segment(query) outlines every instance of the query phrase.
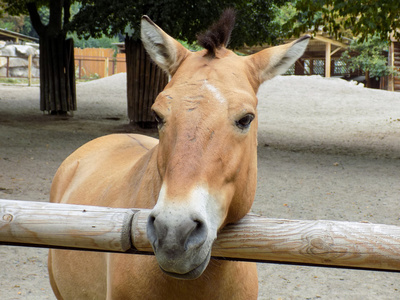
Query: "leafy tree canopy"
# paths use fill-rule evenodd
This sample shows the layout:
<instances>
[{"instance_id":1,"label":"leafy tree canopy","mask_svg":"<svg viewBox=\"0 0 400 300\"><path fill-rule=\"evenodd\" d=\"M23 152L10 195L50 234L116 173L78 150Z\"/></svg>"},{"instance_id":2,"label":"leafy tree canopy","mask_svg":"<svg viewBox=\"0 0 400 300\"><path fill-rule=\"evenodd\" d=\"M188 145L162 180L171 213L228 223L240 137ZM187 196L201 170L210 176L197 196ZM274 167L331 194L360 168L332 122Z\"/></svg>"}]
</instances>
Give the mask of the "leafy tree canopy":
<instances>
[{"instance_id":1,"label":"leafy tree canopy","mask_svg":"<svg viewBox=\"0 0 400 300\"><path fill-rule=\"evenodd\" d=\"M238 12L236 25L231 38L231 47L238 47L245 44L252 45L268 42L273 43L277 38L278 30L272 21L274 14L273 5L281 5L286 1L280 0L252 0L248 1L240 0L203 1L171 0L141 0L137 1L125 0L116 1L110 0L83 0L81 8L70 24L69 31L75 31L82 37L100 37L102 33L112 37L120 32L132 35L134 39L139 39L141 15L147 15L169 34L179 39L186 40L190 43L196 42L196 34L208 28L210 24L218 19L224 8L231 7L235 8Z\"/></svg>"},{"instance_id":2,"label":"leafy tree canopy","mask_svg":"<svg viewBox=\"0 0 400 300\"><path fill-rule=\"evenodd\" d=\"M362 42L358 40L353 40L349 47L342 55L342 57L352 71L359 70L363 70L364 72L368 72L369 77L376 77L376 78L393 74L398 75L398 71L392 68L387 66L387 54L383 56L383 49L388 49L388 41L383 41L377 36L373 36L366 41ZM357 55L350 55L356 51Z\"/></svg>"},{"instance_id":3,"label":"leafy tree canopy","mask_svg":"<svg viewBox=\"0 0 400 300\"><path fill-rule=\"evenodd\" d=\"M119 43L120 39L116 36L117 37L108 37L103 35L102 37L96 39L91 37L88 39L82 39L77 37L76 33L71 33L73 34L68 34L67 37L73 38L74 42L74 47L82 48L112 48L117 51L117 46L114 45L114 43Z\"/></svg>"},{"instance_id":4,"label":"leafy tree canopy","mask_svg":"<svg viewBox=\"0 0 400 300\"><path fill-rule=\"evenodd\" d=\"M59 34L66 34L68 29L68 25L70 21L71 14L70 9L72 3L77 2L74 0L0 0L0 6L1 10L0 15L5 12L11 15L29 15L33 26L39 36L43 36L45 34L52 36Z\"/></svg>"},{"instance_id":5,"label":"leafy tree canopy","mask_svg":"<svg viewBox=\"0 0 400 300\"><path fill-rule=\"evenodd\" d=\"M31 18L33 9L38 11L41 23L45 26L51 22L51 16L52 6L65 7L61 23L51 27L56 27L65 33L77 33L76 37L81 37L86 39L101 38L105 35L112 38L119 34L129 33L135 39L139 38L141 15L147 15L168 33L176 38L187 41L189 45L196 41L196 34L208 28L211 23L217 20L223 10L228 7L236 8L238 14L235 29L232 35L230 46L234 48L245 45L253 45L267 43L275 43L280 35L280 24L274 21L274 15L278 12L277 8L286 2L282 0L223 0L217 1L205 0L196 2L184 0L141 0L137 1L125 0L114 1L110 0L84 0L80 1L68 0L0 0L0 17L5 11L10 15L29 15L28 7L31 6ZM37 35L32 28L30 35ZM82 40L81 46L86 44Z\"/></svg>"},{"instance_id":6,"label":"leafy tree canopy","mask_svg":"<svg viewBox=\"0 0 400 300\"><path fill-rule=\"evenodd\" d=\"M297 11L288 21L284 26L289 36L293 34L298 35L305 32L310 29L314 29L316 31L322 27L324 31L336 36L342 35L346 29L350 29L353 36L358 36L363 41L374 35L378 35L383 40L388 40L389 35L394 32L396 38L400 39L400 32L396 31L400 26L400 0L361 0L357 1L341 0L293 0L292 2Z\"/></svg>"}]
</instances>

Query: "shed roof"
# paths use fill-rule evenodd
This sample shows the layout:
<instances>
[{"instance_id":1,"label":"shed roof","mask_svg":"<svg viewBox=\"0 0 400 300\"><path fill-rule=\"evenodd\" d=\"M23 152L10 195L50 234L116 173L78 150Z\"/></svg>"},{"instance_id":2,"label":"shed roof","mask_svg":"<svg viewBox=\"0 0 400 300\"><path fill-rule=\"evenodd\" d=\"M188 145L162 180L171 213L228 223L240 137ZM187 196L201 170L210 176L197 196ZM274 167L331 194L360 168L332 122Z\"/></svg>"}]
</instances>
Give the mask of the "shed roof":
<instances>
[{"instance_id":1,"label":"shed roof","mask_svg":"<svg viewBox=\"0 0 400 300\"><path fill-rule=\"evenodd\" d=\"M338 40L333 37L321 32L316 33L312 34L310 31L311 38L304 54L303 57L315 57L313 58L321 57L325 57L326 47L327 42L333 46L332 50L332 56L340 56L341 52L343 52L349 46L351 39L344 39ZM260 46L246 47L239 49L239 51L247 54L251 54L257 52L266 48L270 47L270 45L265 44ZM297 38L293 38L289 39L285 39L284 43L288 43L293 41Z\"/></svg>"},{"instance_id":2,"label":"shed roof","mask_svg":"<svg viewBox=\"0 0 400 300\"><path fill-rule=\"evenodd\" d=\"M25 35L15 32L0 28L0 40L6 41L10 41L19 42L20 40L28 42L38 42L39 40L40 39L29 36Z\"/></svg>"}]
</instances>

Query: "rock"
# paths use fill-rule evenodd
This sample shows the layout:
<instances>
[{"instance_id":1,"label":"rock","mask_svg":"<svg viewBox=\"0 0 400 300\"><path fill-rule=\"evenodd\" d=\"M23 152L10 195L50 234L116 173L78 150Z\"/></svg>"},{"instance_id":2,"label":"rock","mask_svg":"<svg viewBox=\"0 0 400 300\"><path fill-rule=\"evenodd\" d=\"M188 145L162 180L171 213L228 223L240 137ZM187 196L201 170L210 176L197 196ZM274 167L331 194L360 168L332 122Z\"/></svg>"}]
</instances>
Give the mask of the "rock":
<instances>
[{"instance_id":1,"label":"rock","mask_svg":"<svg viewBox=\"0 0 400 300\"><path fill-rule=\"evenodd\" d=\"M30 55L38 55L39 53L38 49L32 46L26 45L7 45L3 47L0 47L0 55L5 56L12 56L27 57Z\"/></svg>"},{"instance_id":2,"label":"rock","mask_svg":"<svg viewBox=\"0 0 400 300\"><path fill-rule=\"evenodd\" d=\"M40 69L35 67L32 67L31 73L32 71L32 77L39 78L40 76Z\"/></svg>"},{"instance_id":3,"label":"rock","mask_svg":"<svg viewBox=\"0 0 400 300\"><path fill-rule=\"evenodd\" d=\"M9 73L10 77L18 77L27 78L28 76L28 68L24 67L13 67L15 68L10 68L10 69ZM31 70L32 77L35 78L39 78L40 76L40 70L37 68L33 67ZM2 68L0 71L0 73L2 69L6 70L5 69L5 68ZM5 76L5 71L4 72L4 76ZM3 75L0 74L0 76L3 76Z\"/></svg>"},{"instance_id":4,"label":"rock","mask_svg":"<svg viewBox=\"0 0 400 300\"><path fill-rule=\"evenodd\" d=\"M5 47L6 43L5 41L0 41L0 49L4 47Z\"/></svg>"},{"instance_id":5,"label":"rock","mask_svg":"<svg viewBox=\"0 0 400 300\"><path fill-rule=\"evenodd\" d=\"M37 50L31 46L23 45L15 45L16 54L19 56L26 57L28 57L30 55L35 55L37 54Z\"/></svg>"},{"instance_id":6,"label":"rock","mask_svg":"<svg viewBox=\"0 0 400 300\"><path fill-rule=\"evenodd\" d=\"M32 66L36 67L37 68L41 67L40 66L40 61L39 57L35 56L36 57L32 57Z\"/></svg>"},{"instance_id":7,"label":"rock","mask_svg":"<svg viewBox=\"0 0 400 300\"><path fill-rule=\"evenodd\" d=\"M15 68L10 68L10 77L22 77L27 78L28 76L28 69L26 68L21 67L17 67Z\"/></svg>"},{"instance_id":8,"label":"rock","mask_svg":"<svg viewBox=\"0 0 400 300\"><path fill-rule=\"evenodd\" d=\"M7 73L6 75L7 70L4 66L3 68L0 68L0 77L6 77Z\"/></svg>"},{"instance_id":9,"label":"rock","mask_svg":"<svg viewBox=\"0 0 400 300\"><path fill-rule=\"evenodd\" d=\"M0 68L1 68L7 65L7 58L5 57L0 57Z\"/></svg>"},{"instance_id":10,"label":"rock","mask_svg":"<svg viewBox=\"0 0 400 300\"><path fill-rule=\"evenodd\" d=\"M27 67L28 65L28 60L25 58L11 58L10 56L9 67Z\"/></svg>"},{"instance_id":11,"label":"rock","mask_svg":"<svg viewBox=\"0 0 400 300\"><path fill-rule=\"evenodd\" d=\"M5 56L16 56L16 52L15 45L8 45L4 47L0 50L0 55Z\"/></svg>"},{"instance_id":12,"label":"rock","mask_svg":"<svg viewBox=\"0 0 400 300\"><path fill-rule=\"evenodd\" d=\"M39 50L39 44L37 43L26 43L25 45L29 46L37 50L38 52Z\"/></svg>"}]
</instances>

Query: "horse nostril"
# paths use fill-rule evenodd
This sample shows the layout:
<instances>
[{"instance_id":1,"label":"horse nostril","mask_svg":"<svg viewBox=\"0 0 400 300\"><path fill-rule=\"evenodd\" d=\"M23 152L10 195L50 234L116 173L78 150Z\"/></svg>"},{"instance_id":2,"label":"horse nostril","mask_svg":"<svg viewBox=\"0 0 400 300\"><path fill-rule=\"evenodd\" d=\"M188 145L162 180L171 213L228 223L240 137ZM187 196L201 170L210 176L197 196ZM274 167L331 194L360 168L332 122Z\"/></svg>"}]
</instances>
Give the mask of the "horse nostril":
<instances>
[{"instance_id":1,"label":"horse nostril","mask_svg":"<svg viewBox=\"0 0 400 300\"><path fill-rule=\"evenodd\" d=\"M201 220L197 219L193 221L193 225L192 229L189 233L185 242L184 249L187 250L191 248L199 247L204 244L207 239L207 227L205 223Z\"/></svg>"},{"instance_id":2,"label":"horse nostril","mask_svg":"<svg viewBox=\"0 0 400 300\"><path fill-rule=\"evenodd\" d=\"M201 247L206 241L208 232L206 223L200 218L198 216L185 218L175 218L168 215L151 213L148 218L147 225L147 237L155 253L169 253L168 256L171 257L185 251Z\"/></svg>"},{"instance_id":3,"label":"horse nostril","mask_svg":"<svg viewBox=\"0 0 400 300\"><path fill-rule=\"evenodd\" d=\"M158 246L158 240L155 225L155 220L156 218L152 215L150 215L148 219L147 226L147 236L153 248L153 249L155 253Z\"/></svg>"}]
</instances>

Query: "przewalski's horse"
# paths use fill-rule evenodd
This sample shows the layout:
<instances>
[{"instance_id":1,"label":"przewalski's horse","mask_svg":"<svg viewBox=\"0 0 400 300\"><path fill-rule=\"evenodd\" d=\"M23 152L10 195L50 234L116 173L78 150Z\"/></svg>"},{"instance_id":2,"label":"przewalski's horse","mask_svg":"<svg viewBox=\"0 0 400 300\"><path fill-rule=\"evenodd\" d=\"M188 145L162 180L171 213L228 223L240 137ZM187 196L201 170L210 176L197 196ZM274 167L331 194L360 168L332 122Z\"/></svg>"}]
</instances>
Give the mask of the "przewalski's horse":
<instances>
[{"instance_id":1,"label":"przewalski's horse","mask_svg":"<svg viewBox=\"0 0 400 300\"><path fill-rule=\"evenodd\" d=\"M153 107L159 130L159 140L134 134L117 134L98 138L81 147L65 160L57 172L51 190L51 201L56 202L128 208L153 208L148 223L148 236L156 256L128 255L56 250L49 251L49 272L52 287L58 299L256 299L258 291L257 272L255 263L210 260L211 248L219 230L229 223L235 222L248 213L255 197L257 165L257 89L262 82L282 73L301 56L308 42L308 36L286 45L270 48L243 58L225 48L234 24L234 13L228 10L213 27L199 38L199 43L207 49L197 52L190 52L156 25L146 16L142 19L142 40L151 58L172 77L170 82L158 96Z\"/></svg>"}]
</instances>

